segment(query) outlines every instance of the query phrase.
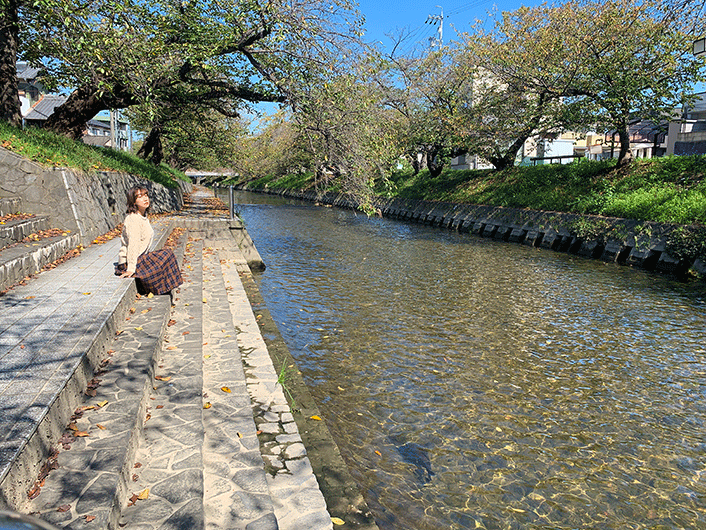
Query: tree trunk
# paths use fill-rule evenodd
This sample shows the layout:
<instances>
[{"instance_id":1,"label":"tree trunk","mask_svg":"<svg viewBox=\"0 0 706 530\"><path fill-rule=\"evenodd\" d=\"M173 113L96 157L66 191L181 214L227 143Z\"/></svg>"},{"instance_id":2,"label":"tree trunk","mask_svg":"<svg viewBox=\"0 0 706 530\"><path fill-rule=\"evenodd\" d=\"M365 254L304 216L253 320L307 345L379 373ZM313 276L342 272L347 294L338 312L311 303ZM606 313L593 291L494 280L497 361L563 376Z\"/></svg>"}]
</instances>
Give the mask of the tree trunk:
<instances>
[{"instance_id":1,"label":"tree trunk","mask_svg":"<svg viewBox=\"0 0 706 530\"><path fill-rule=\"evenodd\" d=\"M632 162L633 158L632 152L630 148L630 140L629 127L626 120L620 127L618 131L620 143L620 150L617 163L617 166L623 166L628 165Z\"/></svg>"},{"instance_id":2,"label":"tree trunk","mask_svg":"<svg viewBox=\"0 0 706 530\"><path fill-rule=\"evenodd\" d=\"M156 124L152 128L138 151L137 155L145 160L149 159L154 165L159 165L164 158L162 142L161 143L162 129L160 124Z\"/></svg>"},{"instance_id":3,"label":"tree trunk","mask_svg":"<svg viewBox=\"0 0 706 530\"><path fill-rule=\"evenodd\" d=\"M427 158L427 166L429 170L431 176L434 178L438 177L442 172L444 167L444 161L439 157L441 150L438 146L430 147L426 154Z\"/></svg>"},{"instance_id":4,"label":"tree trunk","mask_svg":"<svg viewBox=\"0 0 706 530\"><path fill-rule=\"evenodd\" d=\"M3 0L4 9L0 10L0 118L17 127L21 126L22 121L21 108L18 91L18 81L16 68L18 44L18 32L19 28L18 15L19 4L18 0Z\"/></svg>"},{"instance_id":5,"label":"tree trunk","mask_svg":"<svg viewBox=\"0 0 706 530\"><path fill-rule=\"evenodd\" d=\"M55 109L53 114L46 121L45 128L77 140L82 137L86 129L87 122L100 112L104 110L125 108L137 103L131 92L121 86L114 86L112 94L104 93L98 89L98 83L94 82L90 85L75 90L63 104Z\"/></svg>"}]
</instances>

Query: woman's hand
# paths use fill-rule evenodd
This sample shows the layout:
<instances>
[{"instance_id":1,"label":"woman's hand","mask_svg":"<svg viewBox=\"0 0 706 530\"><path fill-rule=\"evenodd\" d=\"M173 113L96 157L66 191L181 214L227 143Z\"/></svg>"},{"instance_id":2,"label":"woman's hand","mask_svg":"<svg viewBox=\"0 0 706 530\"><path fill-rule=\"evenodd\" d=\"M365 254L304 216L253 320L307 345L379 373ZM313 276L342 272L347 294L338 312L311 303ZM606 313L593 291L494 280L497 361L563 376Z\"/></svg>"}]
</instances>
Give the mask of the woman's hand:
<instances>
[{"instance_id":1,"label":"woman's hand","mask_svg":"<svg viewBox=\"0 0 706 530\"><path fill-rule=\"evenodd\" d=\"M118 276L121 278L130 278L134 276L135 271L127 271Z\"/></svg>"}]
</instances>

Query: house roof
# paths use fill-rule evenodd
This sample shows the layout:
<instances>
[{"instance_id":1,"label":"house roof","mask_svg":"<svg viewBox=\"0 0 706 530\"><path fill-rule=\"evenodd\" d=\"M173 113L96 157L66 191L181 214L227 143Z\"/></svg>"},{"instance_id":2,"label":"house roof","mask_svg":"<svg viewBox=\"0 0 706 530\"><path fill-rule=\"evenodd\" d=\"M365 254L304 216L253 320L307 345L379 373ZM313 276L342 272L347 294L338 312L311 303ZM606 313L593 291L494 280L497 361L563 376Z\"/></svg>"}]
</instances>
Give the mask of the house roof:
<instances>
[{"instance_id":1,"label":"house roof","mask_svg":"<svg viewBox=\"0 0 706 530\"><path fill-rule=\"evenodd\" d=\"M17 77L21 80L27 81L36 79L40 71L39 69L31 66L25 61L19 61L16 65Z\"/></svg>"},{"instance_id":2,"label":"house roof","mask_svg":"<svg viewBox=\"0 0 706 530\"><path fill-rule=\"evenodd\" d=\"M46 94L31 108L25 117L26 120L42 121L47 119L54 111L54 109L64 103L68 97L59 95Z\"/></svg>"}]
</instances>

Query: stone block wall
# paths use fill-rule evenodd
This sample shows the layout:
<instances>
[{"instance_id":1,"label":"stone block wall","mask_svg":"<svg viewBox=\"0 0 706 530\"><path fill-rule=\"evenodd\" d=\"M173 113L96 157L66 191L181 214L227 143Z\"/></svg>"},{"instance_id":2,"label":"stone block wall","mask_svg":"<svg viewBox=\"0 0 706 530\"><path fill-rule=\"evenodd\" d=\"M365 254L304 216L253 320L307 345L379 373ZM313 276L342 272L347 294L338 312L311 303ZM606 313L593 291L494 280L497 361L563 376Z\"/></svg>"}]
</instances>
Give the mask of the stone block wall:
<instances>
[{"instance_id":1,"label":"stone block wall","mask_svg":"<svg viewBox=\"0 0 706 530\"><path fill-rule=\"evenodd\" d=\"M556 212L418 200L379 198L373 205L378 215L468 232L483 237L575 254L585 257L681 276L692 270L705 277L706 265L702 259L678 259L666 252L670 236L680 225ZM347 194L267 190L252 190L347 208L357 209L360 205Z\"/></svg>"},{"instance_id":2,"label":"stone block wall","mask_svg":"<svg viewBox=\"0 0 706 530\"><path fill-rule=\"evenodd\" d=\"M69 230L79 234L81 244L87 245L97 237L109 231L123 221L126 208L126 190L137 184L146 186L150 193L153 214L178 210L183 207L185 193L191 190L191 183L181 182L178 188L168 188L159 184L124 173L112 172L99 172L87 174L63 168L45 168L13 152L0 148L0 197L17 197L21 199L23 212L48 216L51 227Z\"/></svg>"}]
</instances>

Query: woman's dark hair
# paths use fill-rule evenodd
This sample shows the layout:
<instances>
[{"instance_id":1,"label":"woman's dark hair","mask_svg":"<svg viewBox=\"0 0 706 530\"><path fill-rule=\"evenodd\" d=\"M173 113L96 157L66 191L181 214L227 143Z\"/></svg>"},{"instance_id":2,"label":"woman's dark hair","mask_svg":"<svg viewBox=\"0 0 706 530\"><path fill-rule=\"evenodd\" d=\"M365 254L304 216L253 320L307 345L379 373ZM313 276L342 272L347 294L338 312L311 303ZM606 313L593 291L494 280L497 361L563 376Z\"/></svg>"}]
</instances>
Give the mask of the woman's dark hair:
<instances>
[{"instance_id":1,"label":"woman's dark hair","mask_svg":"<svg viewBox=\"0 0 706 530\"><path fill-rule=\"evenodd\" d=\"M136 186L131 188L126 192L127 198L127 207L126 214L137 213L138 209L136 205L136 200L139 196L137 195L148 194L148 190L142 186ZM148 207L145 213L147 213L150 208Z\"/></svg>"}]
</instances>

